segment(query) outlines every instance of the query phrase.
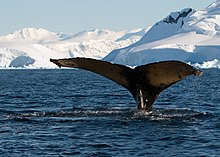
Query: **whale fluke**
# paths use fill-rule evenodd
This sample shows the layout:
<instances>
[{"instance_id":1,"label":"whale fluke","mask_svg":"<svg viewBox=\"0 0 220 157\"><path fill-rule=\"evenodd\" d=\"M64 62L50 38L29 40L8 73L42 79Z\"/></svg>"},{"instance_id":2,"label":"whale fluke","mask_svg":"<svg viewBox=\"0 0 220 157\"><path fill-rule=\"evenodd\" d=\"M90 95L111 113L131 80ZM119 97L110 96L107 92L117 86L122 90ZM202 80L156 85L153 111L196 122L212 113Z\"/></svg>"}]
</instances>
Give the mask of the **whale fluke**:
<instances>
[{"instance_id":1,"label":"whale fluke","mask_svg":"<svg viewBox=\"0 0 220 157\"><path fill-rule=\"evenodd\" d=\"M68 59L50 59L50 61L54 63L60 67L65 67L78 68L91 71L101 75L117 83L125 88L132 94L138 105L138 109L141 110L151 111L153 103L161 92L170 86L183 79L191 75L201 76L203 72L185 63L178 61L165 61L138 66L133 69L126 66L117 64L113 64L109 62L94 59L86 58L70 58Z\"/></svg>"}]
</instances>

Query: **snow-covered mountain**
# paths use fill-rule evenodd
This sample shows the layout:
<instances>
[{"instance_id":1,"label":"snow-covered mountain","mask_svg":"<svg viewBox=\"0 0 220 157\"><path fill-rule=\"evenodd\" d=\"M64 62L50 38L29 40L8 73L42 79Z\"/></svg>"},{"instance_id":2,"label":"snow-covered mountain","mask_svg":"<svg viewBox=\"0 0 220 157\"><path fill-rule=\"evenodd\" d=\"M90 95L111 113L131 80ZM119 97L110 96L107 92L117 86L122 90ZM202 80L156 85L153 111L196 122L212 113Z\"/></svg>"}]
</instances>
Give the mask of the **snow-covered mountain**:
<instances>
[{"instance_id":1,"label":"snow-covered mountain","mask_svg":"<svg viewBox=\"0 0 220 157\"><path fill-rule=\"evenodd\" d=\"M128 31L122 31L116 32L109 30L98 30L98 29L83 31L76 34L55 33L44 29L30 28L26 28L4 36L0 36L0 68L16 67L43 68L54 67L56 66L48 61L52 58L86 57L100 59L126 65L135 66L159 61L170 60L178 60L192 63L201 67L220 67L220 0L218 0L202 10L197 11L191 8L187 8L180 11L174 12L152 26L144 29L136 29Z\"/></svg>"},{"instance_id":2,"label":"snow-covered mountain","mask_svg":"<svg viewBox=\"0 0 220 157\"><path fill-rule=\"evenodd\" d=\"M190 8L185 9L179 12L174 12L172 13L162 20L153 25L151 29L137 42L125 48L114 50L105 57L104 60L126 65L135 66L139 65L158 61L169 60L177 60L194 63L192 64L198 63L204 66L205 65L215 64L215 68L218 64L220 68L220 4L220 0L218 0L206 8L202 10L196 11Z\"/></svg>"},{"instance_id":3,"label":"snow-covered mountain","mask_svg":"<svg viewBox=\"0 0 220 157\"><path fill-rule=\"evenodd\" d=\"M47 30L39 28L25 28L20 30L19 30L5 36L1 36L0 38L0 42L32 42L36 43L47 42L59 40L66 37L68 35L61 33L57 33L51 32Z\"/></svg>"},{"instance_id":4,"label":"snow-covered mountain","mask_svg":"<svg viewBox=\"0 0 220 157\"><path fill-rule=\"evenodd\" d=\"M127 46L139 40L148 29L139 30L139 29L132 30L133 34L131 34L131 31L124 31L116 32L108 30L96 30L84 31L73 35L69 34L51 32L47 30L39 28L25 28L10 34L0 37L0 68L17 67L40 68L56 67L55 65L49 62L49 58L58 58L81 57L88 57L93 58L100 59L107 55L112 50ZM128 34L129 37L121 39ZM144 33L140 33L140 31L144 32Z\"/></svg>"}]
</instances>

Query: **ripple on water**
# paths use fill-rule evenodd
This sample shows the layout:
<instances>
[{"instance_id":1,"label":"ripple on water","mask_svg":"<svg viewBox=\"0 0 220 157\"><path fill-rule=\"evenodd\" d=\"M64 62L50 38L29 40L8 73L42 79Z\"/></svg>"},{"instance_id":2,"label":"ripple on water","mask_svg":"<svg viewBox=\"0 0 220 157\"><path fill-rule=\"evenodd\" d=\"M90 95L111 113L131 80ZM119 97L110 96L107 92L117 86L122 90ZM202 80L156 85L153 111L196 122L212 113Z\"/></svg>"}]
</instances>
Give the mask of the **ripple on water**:
<instances>
[{"instance_id":1,"label":"ripple on water","mask_svg":"<svg viewBox=\"0 0 220 157\"><path fill-rule=\"evenodd\" d=\"M92 109L80 109L68 111L45 112L35 112L14 114L7 114L2 116L4 120L8 119L23 122L33 121L38 119L39 118L47 118L44 120L50 120L64 122L76 121L85 120L93 120L96 118L103 119L134 120L158 120L156 121L165 120L190 120L203 118L209 116L211 116L211 114L204 112L200 112L194 111L190 109L182 109L178 108L168 109L154 109L152 112L138 111L135 109L122 109L119 108L115 109L98 110Z\"/></svg>"},{"instance_id":2,"label":"ripple on water","mask_svg":"<svg viewBox=\"0 0 220 157\"><path fill-rule=\"evenodd\" d=\"M200 83L192 84L192 77L182 81L169 88L162 93L155 104L156 108L150 113L137 111L135 103L128 91L104 78L94 74L79 70L7 70L2 70L0 77L0 94L1 98L0 102L1 106L0 113L0 132L1 136L0 143L0 151L2 156L101 156L205 156L220 156L219 139L220 139L219 124L220 117L218 96L220 87L219 70L206 70L203 76L195 81Z\"/></svg>"}]
</instances>

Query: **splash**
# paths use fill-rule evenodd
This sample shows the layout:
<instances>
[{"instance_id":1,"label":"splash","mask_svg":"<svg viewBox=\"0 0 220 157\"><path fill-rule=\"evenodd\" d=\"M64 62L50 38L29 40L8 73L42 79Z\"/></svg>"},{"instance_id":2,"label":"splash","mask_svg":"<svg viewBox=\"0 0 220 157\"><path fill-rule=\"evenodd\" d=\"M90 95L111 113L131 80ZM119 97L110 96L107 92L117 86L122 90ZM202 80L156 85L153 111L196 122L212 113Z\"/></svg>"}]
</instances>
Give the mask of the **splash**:
<instances>
[{"instance_id":1,"label":"splash","mask_svg":"<svg viewBox=\"0 0 220 157\"><path fill-rule=\"evenodd\" d=\"M197 118L201 118L207 115L209 113L203 112L199 112L188 109L185 109L175 108L173 109L155 109L151 112L147 112L141 111L135 112L132 118L133 119L141 119L158 120L189 120Z\"/></svg>"},{"instance_id":2,"label":"splash","mask_svg":"<svg viewBox=\"0 0 220 157\"><path fill-rule=\"evenodd\" d=\"M122 109L118 108L116 109L104 109L100 110L94 109L89 109L79 110L81 109L67 111L45 112L22 113L18 114L12 114L4 115L4 118L7 119L19 121L28 121L41 118L43 119L46 118L49 120L52 119L62 120L66 119L73 120L86 120L93 120L98 118L104 119L108 119L129 120L158 120L156 121L165 120L189 120L202 118L210 114L203 112L199 112L188 109L181 109L177 108L171 109L155 109L151 112L139 111L135 109Z\"/></svg>"}]
</instances>

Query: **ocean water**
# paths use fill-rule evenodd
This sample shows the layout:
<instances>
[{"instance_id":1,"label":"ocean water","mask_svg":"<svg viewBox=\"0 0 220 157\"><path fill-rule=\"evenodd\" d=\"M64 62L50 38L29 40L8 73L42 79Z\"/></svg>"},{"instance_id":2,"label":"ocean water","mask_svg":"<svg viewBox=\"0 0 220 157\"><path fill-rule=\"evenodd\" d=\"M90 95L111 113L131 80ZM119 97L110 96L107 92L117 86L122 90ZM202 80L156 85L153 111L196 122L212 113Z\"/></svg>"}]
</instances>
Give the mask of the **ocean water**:
<instances>
[{"instance_id":1,"label":"ocean water","mask_svg":"<svg viewBox=\"0 0 220 157\"><path fill-rule=\"evenodd\" d=\"M201 78L190 77L174 85L162 93L155 103L153 113L138 112L136 109L136 104L129 92L111 81L93 73L81 70L67 69L57 69L55 70L0 70L0 156L69 156L80 156L84 157L97 156L109 157L148 156L167 156L196 157L201 156L214 157L220 156L220 70L216 69L204 70L204 74Z\"/></svg>"}]
</instances>

